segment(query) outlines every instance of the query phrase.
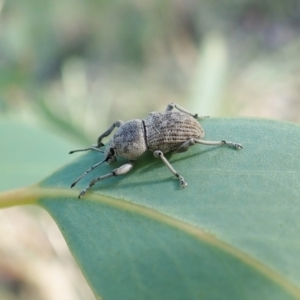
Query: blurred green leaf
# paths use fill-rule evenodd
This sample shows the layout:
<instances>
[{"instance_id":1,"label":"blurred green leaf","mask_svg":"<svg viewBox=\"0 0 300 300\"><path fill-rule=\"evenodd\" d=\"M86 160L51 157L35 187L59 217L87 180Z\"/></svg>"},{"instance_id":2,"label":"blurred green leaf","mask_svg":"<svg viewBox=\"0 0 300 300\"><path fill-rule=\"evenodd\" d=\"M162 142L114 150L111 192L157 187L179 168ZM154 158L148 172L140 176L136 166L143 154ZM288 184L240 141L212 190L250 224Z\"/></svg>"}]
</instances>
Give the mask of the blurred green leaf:
<instances>
[{"instance_id":1,"label":"blurred green leaf","mask_svg":"<svg viewBox=\"0 0 300 300\"><path fill-rule=\"evenodd\" d=\"M69 147L76 147L75 144L70 142L63 136L56 135L45 130L19 122L1 119L0 122L0 136L1 140L0 147L0 152L2 155L0 166L0 191L16 188L35 183L48 175L68 160L70 161L68 154Z\"/></svg>"},{"instance_id":2,"label":"blurred green leaf","mask_svg":"<svg viewBox=\"0 0 300 300\"><path fill-rule=\"evenodd\" d=\"M147 154L138 161L134 170L126 176L109 179L98 184L81 200L76 199L80 190L70 190L69 186L83 171L102 158L102 154L93 152L81 156L78 160L55 173L36 187L25 190L3 194L0 198L1 206L22 203L37 203L46 209L57 222L70 248L97 297L110 299L300 299L300 227L299 210L300 206L299 151L300 127L292 124L252 119L227 120L223 119L210 119L202 122L208 140L227 139L242 143L245 149L238 151L225 147L195 146L185 153L168 157L176 170L184 176L189 185L184 191L179 188L178 182L160 161ZM78 184L82 189L92 178L110 171L112 166L104 166L91 173Z\"/></svg>"},{"instance_id":3,"label":"blurred green leaf","mask_svg":"<svg viewBox=\"0 0 300 300\"><path fill-rule=\"evenodd\" d=\"M56 114L51 111L44 101L39 101L36 103L36 107L39 113L39 116L42 117L54 127L55 127L60 131L65 133L69 135L68 136L72 137L79 142L83 143L87 143L88 139L86 135L82 129L78 126L74 126L74 124L72 124L72 120L69 116L65 116L63 117Z\"/></svg>"}]
</instances>

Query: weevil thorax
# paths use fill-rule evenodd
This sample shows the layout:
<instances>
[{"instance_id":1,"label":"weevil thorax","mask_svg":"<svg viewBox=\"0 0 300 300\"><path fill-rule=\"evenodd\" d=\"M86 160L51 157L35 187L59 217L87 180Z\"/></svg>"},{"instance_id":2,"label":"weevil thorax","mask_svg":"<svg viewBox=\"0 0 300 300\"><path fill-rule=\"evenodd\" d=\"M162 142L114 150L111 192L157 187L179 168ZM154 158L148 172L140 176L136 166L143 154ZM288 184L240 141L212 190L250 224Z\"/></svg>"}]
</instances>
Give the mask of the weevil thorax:
<instances>
[{"instance_id":1,"label":"weevil thorax","mask_svg":"<svg viewBox=\"0 0 300 300\"><path fill-rule=\"evenodd\" d=\"M107 162L110 164L116 160L116 156L124 157L129 160L135 160L141 156L148 149L146 144L144 128L142 120L136 119L127 122L118 128L118 129L106 147L104 153L107 159Z\"/></svg>"}]
</instances>

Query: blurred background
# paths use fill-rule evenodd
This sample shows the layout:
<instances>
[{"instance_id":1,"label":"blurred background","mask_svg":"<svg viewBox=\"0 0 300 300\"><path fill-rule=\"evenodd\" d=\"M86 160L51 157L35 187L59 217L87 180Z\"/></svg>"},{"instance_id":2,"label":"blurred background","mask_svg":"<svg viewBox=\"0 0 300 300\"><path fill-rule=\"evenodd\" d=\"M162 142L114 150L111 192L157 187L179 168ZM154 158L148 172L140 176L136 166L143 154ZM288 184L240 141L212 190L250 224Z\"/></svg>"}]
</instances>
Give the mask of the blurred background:
<instances>
[{"instance_id":1,"label":"blurred background","mask_svg":"<svg viewBox=\"0 0 300 300\"><path fill-rule=\"evenodd\" d=\"M150 111L162 111L169 102L175 102L192 111L204 115L234 117L257 117L295 122L300 123L300 0L281 1L277 0L157 0L147 1L129 0L125 1L111 0L29 0L25 1L9 0L0 0L0 120L23 124L57 136L70 145L79 147L89 145L113 122L118 119L144 118ZM55 225L47 213L35 208L12 208L0 212L0 299L94 299ZM49 152L44 152L44 161L55 151L48 147ZM68 162L62 153L59 163ZM6 130L6 135L16 134Z\"/></svg>"}]
</instances>

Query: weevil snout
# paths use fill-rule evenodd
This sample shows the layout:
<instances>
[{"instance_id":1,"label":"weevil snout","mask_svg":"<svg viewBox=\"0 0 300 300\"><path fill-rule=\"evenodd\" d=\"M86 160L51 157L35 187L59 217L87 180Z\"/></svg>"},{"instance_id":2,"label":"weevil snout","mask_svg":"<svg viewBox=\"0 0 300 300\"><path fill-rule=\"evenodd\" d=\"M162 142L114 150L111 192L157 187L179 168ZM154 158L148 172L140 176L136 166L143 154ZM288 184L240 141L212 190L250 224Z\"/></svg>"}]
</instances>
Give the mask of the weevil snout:
<instances>
[{"instance_id":1,"label":"weevil snout","mask_svg":"<svg viewBox=\"0 0 300 300\"><path fill-rule=\"evenodd\" d=\"M106 149L104 153L106 157L106 162L109 164L111 164L117 161L116 154L116 152L114 148L112 147L107 147L107 151Z\"/></svg>"},{"instance_id":2,"label":"weevil snout","mask_svg":"<svg viewBox=\"0 0 300 300\"><path fill-rule=\"evenodd\" d=\"M116 148L114 143L112 138L108 143L106 147L105 148L104 152L105 160L108 164L111 164L117 161L117 157L116 159L117 153Z\"/></svg>"}]
</instances>

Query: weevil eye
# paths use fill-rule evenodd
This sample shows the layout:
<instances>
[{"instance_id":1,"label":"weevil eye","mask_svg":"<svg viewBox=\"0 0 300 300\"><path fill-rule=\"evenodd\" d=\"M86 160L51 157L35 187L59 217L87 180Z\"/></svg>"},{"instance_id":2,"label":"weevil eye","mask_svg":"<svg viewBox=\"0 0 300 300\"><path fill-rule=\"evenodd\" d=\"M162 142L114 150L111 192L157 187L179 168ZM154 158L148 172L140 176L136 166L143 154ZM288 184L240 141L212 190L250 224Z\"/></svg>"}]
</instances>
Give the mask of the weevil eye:
<instances>
[{"instance_id":1,"label":"weevil eye","mask_svg":"<svg viewBox=\"0 0 300 300\"><path fill-rule=\"evenodd\" d=\"M113 163L117 160L116 157L116 153L114 149L115 148L109 148L107 158L107 160L106 160L108 164L112 164Z\"/></svg>"},{"instance_id":2,"label":"weevil eye","mask_svg":"<svg viewBox=\"0 0 300 300\"><path fill-rule=\"evenodd\" d=\"M109 151L110 155L114 156L115 154L115 150L112 148L110 148Z\"/></svg>"}]
</instances>

